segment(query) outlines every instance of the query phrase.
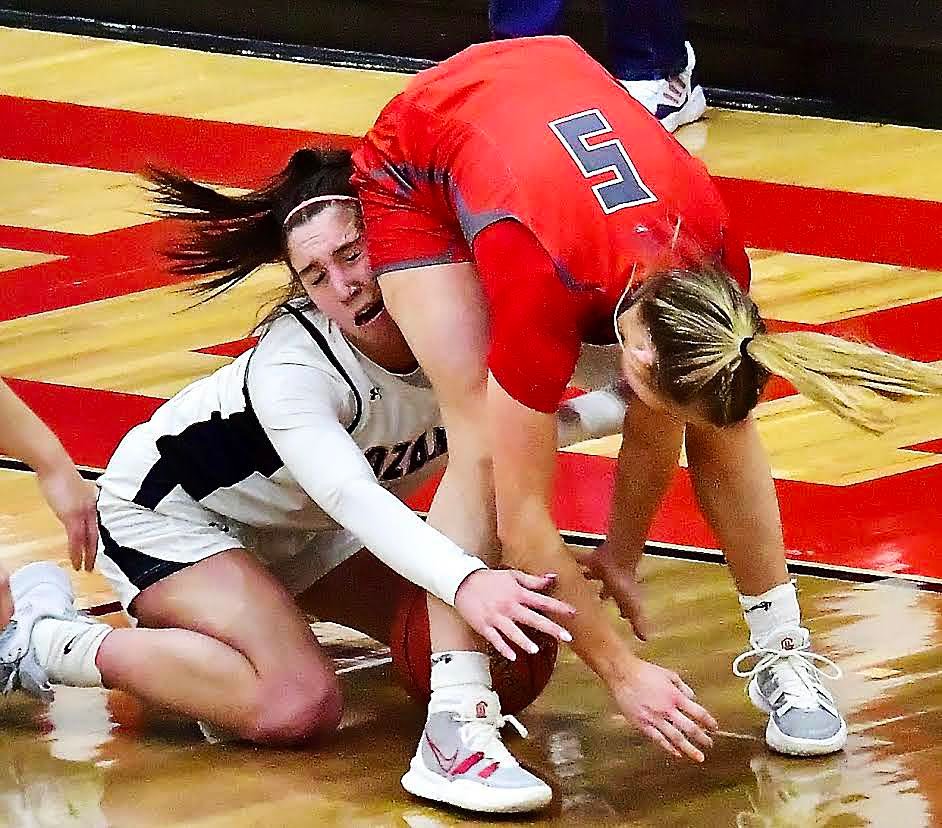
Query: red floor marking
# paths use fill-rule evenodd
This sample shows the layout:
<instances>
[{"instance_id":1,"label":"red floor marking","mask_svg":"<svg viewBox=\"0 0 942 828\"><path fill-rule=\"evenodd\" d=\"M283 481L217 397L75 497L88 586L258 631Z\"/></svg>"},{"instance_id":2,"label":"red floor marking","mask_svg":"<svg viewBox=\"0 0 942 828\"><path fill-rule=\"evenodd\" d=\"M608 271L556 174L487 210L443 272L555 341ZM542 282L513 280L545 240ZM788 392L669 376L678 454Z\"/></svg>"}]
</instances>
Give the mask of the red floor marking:
<instances>
[{"instance_id":1,"label":"red floor marking","mask_svg":"<svg viewBox=\"0 0 942 828\"><path fill-rule=\"evenodd\" d=\"M942 299L934 299L869 313L843 320L817 325L769 320L769 329L776 332L803 330L819 332L867 343L924 362L942 361L942 339L938 331L938 321L942 315ZM794 387L786 380L773 376L769 381L762 395L762 401L769 401L796 394Z\"/></svg>"},{"instance_id":2,"label":"red floor marking","mask_svg":"<svg viewBox=\"0 0 942 828\"><path fill-rule=\"evenodd\" d=\"M942 299L932 299L868 313L825 324L813 325L775 321L770 321L770 329L774 331L789 330L811 330L868 343L920 361L942 361L942 338L939 334L939 321L942 316Z\"/></svg>"},{"instance_id":3,"label":"red floor marking","mask_svg":"<svg viewBox=\"0 0 942 828\"><path fill-rule=\"evenodd\" d=\"M76 464L103 469L123 435L134 426L148 419L165 400L151 397L17 379L5 379L10 386L40 417L56 433Z\"/></svg>"},{"instance_id":4,"label":"red floor marking","mask_svg":"<svg viewBox=\"0 0 942 828\"><path fill-rule=\"evenodd\" d=\"M757 181L716 177L723 197L732 215L738 218L748 246L861 261L880 262L934 270L942 269L942 241L936 231L942 224L942 202L845 192Z\"/></svg>"},{"instance_id":5,"label":"red floor marking","mask_svg":"<svg viewBox=\"0 0 942 828\"><path fill-rule=\"evenodd\" d=\"M250 186L278 169L293 150L303 145L353 146L356 138L131 112L0 96L0 122L17 124L17 129L0 131L0 157L129 172L141 171L148 163L171 167L205 181ZM753 181L720 179L720 186L750 245L769 249L942 270L942 244L931 229L942 225L942 203L839 192ZM777 481L788 547L816 561L942 577L942 560L935 554L942 535L942 513L936 501L942 486L942 468L935 467L853 486L837 487ZM0 246L68 256L64 261L44 263L1 274L3 292L0 320L140 291L175 281L162 272L156 252L169 229L167 222L156 222L90 237L0 226ZM10 383L58 433L78 464L102 468L122 435L133 425L149 417L161 399L17 380ZM561 525L568 530L605 533L615 465L607 458L562 454L555 510ZM822 326L817 329L863 338L921 359L942 359L942 342L935 332L940 302L928 301ZM715 544L696 507L687 473L681 470L653 527L652 540L709 548ZM247 344L243 340L206 348L201 351L233 356ZM786 384L775 382L767 389L767 399L790 392ZM922 443L921 450L940 451L942 439ZM428 505L428 490L414 503Z\"/></svg>"},{"instance_id":6,"label":"red floor marking","mask_svg":"<svg viewBox=\"0 0 942 828\"><path fill-rule=\"evenodd\" d=\"M197 349L197 352L212 355L233 357L237 357L254 346L257 342L257 337L250 337L204 348Z\"/></svg>"},{"instance_id":7,"label":"red floor marking","mask_svg":"<svg viewBox=\"0 0 942 828\"><path fill-rule=\"evenodd\" d=\"M942 439L936 439L906 447L910 449L930 453L942 454Z\"/></svg>"},{"instance_id":8,"label":"red floor marking","mask_svg":"<svg viewBox=\"0 0 942 828\"><path fill-rule=\"evenodd\" d=\"M765 387L761 396L761 401L770 401L793 395L796 393L794 386L786 380L776 376L772 376Z\"/></svg>"},{"instance_id":9,"label":"red floor marking","mask_svg":"<svg viewBox=\"0 0 942 828\"><path fill-rule=\"evenodd\" d=\"M0 247L46 254L63 256L70 255L82 249L88 242L89 236L55 231L0 225Z\"/></svg>"},{"instance_id":10,"label":"red floor marking","mask_svg":"<svg viewBox=\"0 0 942 828\"><path fill-rule=\"evenodd\" d=\"M942 536L942 511L938 507L938 494L942 489L942 465L846 487L834 487L790 481L777 480L786 544L790 557L815 562L942 577L942 558L938 554L939 540ZM615 467L607 458L562 453L559 465L560 478L555 507L558 524L570 531L606 534ZM688 475L683 468L678 474L648 536L655 541L716 549L717 543L698 510Z\"/></svg>"},{"instance_id":11,"label":"red floor marking","mask_svg":"<svg viewBox=\"0 0 942 828\"><path fill-rule=\"evenodd\" d=\"M775 481L781 507L786 546L789 558L828 565L837 565L942 578L942 556L938 556L939 540L942 536L942 511L938 507L938 492L942 491L942 465L849 487L834 487L780 480ZM606 535L616 466L609 458L560 453L554 511L558 525L568 531ZM719 546L700 513L686 469L679 470L648 535L652 541L711 549ZM435 485L431 484L409 502L414 508L427 511Z\"/></svg>"},{"instance_id":12,"label":"red floor marking","mask_svg":"<svg viewBox=\"0 0 942 828\"><path fill-rule=\"evenodd\" d=\"M787 546L793 557L816 562L942 577L942 559L937 554L938 538L942 537L942 511L938 510L937 493L942 490L942 467L931 468L848 487L831 487L777 480ZM7 382L59 436L77 464L102 469L126 431L150 417L163 400L157 398L11 379ZM591 456L562 454L559 459L559 480L554 511L559 524L570 531L605 534L616 465L610 459ZM650 532L651 540L715 549L716 542L698 511L686 470L680 470ZM434 481L410 501L415 508L427 510L435 485Z\"/></svg>"},{"instance_id":13,"label":"red floor marking","mask_svg":"<svg viewBox=\"0 0 942 828\"><path fill-rule=\"evenodd\" d=\"M56 253L54 236L61 236L63 251L69 251L67 258L41 263L0 274L3 281L3 301L0 305L0 321L73 306L99 300L138 292L164 285L180 283L180 279L167 273L163 268L157 251L167 242L169 222L154 222L85 237L66 234L46 233L43 238L45 252ZM11 228L0 227L0 245Z\"/></svg>"},{"instance_id":14,"label":"red floor marking","mask_svg":"<svg viewBox=\"0 0 942 828\"><path fill-rule=\"evenodd\" d=\"M357 137L221 122L12 97L0 95L0 123L17 123L18 129L0 131L0 157L137 173L149 165L167 166L203 180L243 186L257 182L281 167L294 148L307 145L356 146ZM942 226L942 202L834 191L766 182L717 177L717 181L732 213L738 217L748 244L762 248L942 270L942 245L928 229Z\"/></svg>"},{"instance_id":15,"label":"red floor marking","mask_svg":"<svg viewBox=\"0 0 942 828\"><path fill-rule=\"evenodd\" d=\"M358 139L350 136L330 135L302 130L246 125L14 97L0 95L0 123L16 124L16 129L0 130L0 157L124 172L139 173L149 166L168 167L200 180L244 186L259 183L282 166L293 151L303 146L353 147Z\"/></svg>"}]
</instances>

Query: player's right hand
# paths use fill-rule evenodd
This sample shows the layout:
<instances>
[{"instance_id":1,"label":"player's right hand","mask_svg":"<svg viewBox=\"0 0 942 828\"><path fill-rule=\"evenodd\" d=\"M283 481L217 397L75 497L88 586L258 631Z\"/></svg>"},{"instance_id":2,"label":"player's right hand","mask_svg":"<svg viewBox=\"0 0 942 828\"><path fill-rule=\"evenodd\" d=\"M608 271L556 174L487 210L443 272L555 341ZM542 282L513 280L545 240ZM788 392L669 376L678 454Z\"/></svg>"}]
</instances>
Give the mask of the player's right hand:
<instances>
[{"instance_id":1,"label":"player's right hand","mask_svg":"<svg viewBox=\"0 0 942 828\"><path fill-rule=\"evenodd\" d=\"M704 761L703 748L712 747L713 743L709 733L717 729L717 722L707 710L696 702L693 690L675 673L644 660L638 659L629 672L628 678L612 688L614 699L629 723L666 752L679 758L684 756L699 763Z\"/></svg>"},{"instance_id":2,"label":"player's right hand","mask_svg":"<svg viewBox=\"0 0 942 828\"><path fill-rule=\"evenodd\" d=\"M455 609L472 629L495 647L497 651L510 660L517 658L510 644L515 644L523 651L537 653L538 647L520 628L526 627L543 632L564 643L573 640L568 630L546 617L550 614L563 619L573 617L577 611L572 606L542 593L556 584L556 575L535 576L516 570L498 569L479 569L465 578L456 593Z\"/></svg>"}]
</instances>

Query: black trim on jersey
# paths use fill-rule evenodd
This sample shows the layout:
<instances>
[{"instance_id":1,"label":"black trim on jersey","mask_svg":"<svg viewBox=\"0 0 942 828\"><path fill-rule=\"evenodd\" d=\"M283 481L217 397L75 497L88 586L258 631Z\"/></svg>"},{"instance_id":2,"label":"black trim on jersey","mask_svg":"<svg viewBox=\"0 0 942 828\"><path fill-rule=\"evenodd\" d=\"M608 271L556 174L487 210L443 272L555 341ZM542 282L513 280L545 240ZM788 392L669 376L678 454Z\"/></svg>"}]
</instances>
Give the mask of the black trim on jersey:
<instances>
[{"instance_id":1,"label":"black trim on jersey","mask_svg":"<svg viewBox=\"0 0 942 828\"><path fill-rule=\"evenodd\" d=\"M331 349L329 344L321 332L305 317L301 311L289 304L284 304L283 308L293 316L305 329L315 341L330 362L349 386L354 395L356 408L354 417L350 425L346 427L347 432L352 434L361 420L363 411L363 402L358 389L338 358Z\"/></svg>"},{"instance_id":2,"label":"black trim on jersey","mask_svg":"<svg viewBox=\"0 0 942 828\"><path fill-rule=\"evenodd\" d=\"M165 435L157 439L156 446L160 457L144 478L132 502L153 510L178 485L193 499L199 501L221 488L232 487L257 472L268 478L285 465L256 417L247 390L243 385L246 409L224 418L219 410L212 412L208 420L193 423L177 435Z\"/></svg>"},{"instance_id":3,"label":"black trim on jersey","mask_svg":"<svg viewBox=\"0 0 942 828\"><path fill-rule=\"evenodd\" d=\"M113 561L133 585L142 591L157 582L191 565L195 562L180 562L157 559L132 548L119 545L113 538L103 524L99 513L97 522L104 551L108 558Z\"/></svg>"}]
</instances>

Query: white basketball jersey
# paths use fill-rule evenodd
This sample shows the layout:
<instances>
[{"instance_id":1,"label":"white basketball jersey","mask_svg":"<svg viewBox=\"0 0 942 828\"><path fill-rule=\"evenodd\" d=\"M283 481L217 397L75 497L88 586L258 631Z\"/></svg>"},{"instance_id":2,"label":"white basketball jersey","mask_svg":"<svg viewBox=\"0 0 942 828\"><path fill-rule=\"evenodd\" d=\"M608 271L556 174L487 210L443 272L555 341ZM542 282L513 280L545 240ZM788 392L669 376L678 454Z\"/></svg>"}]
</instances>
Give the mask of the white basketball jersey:
<instances>
[{"instance_id":1,"label":"white basketball jersey","mask_svg":"<svg viewBox=\"0 0 942 828\"><path fill-rule=\"evenodd\" d=\"M212 513L252 526L315 530L336 528L336 524L315 504L290 473L272 445L254 410L259 394L288 373L297 379L299 370L312 372L319 388L384 487L403 498L443 465L447 447L440 411L426 376L419 370L403 377L386 371L352 348L335 325L316 311L289 306L287 312L272 323L256 347L209 376L188 386L158 409L150 420L127 433L100 480L102 488L115 496L154 511L196 521L212 520ZM294 411L279 411L279 428L289 427ZM305 417L305 399L297 400L297 419Z\"/></svg>"}]
</instances>

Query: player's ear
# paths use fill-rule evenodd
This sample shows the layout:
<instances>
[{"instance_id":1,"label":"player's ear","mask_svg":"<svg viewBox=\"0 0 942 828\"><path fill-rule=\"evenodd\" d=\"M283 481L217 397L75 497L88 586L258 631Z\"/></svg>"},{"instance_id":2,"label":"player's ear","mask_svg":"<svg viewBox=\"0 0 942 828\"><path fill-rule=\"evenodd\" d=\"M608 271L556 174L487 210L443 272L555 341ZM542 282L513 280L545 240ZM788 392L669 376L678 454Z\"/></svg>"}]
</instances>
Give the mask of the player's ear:
<instances>
[{"instance_id":1,"label":"player's ear","mask_svg":"<svg viewBox=\"0 0 942 828\"><path fill-rule=\"evenodd\" d=\"M645 337L642 341L634 343L626 344L626 350L630 350L632 359L639 364L650 370L654 364L655 360L655 355L653 347L649 337Z\"/></svg>"},{"instance_id":2,"label":"player's ear","mask_svg":"<svg viewBox=\"0 0 942 828\"><path fill-rule=\"evenodd\" d=\"M622 361L624 373L637 373L639 369L645 373L649 372L655 362L655 354L650 333L647 326L641 318L639 306L634 305L618 316L616 321L619 337L623 350Z\"/></svg>"}]
</instances>

